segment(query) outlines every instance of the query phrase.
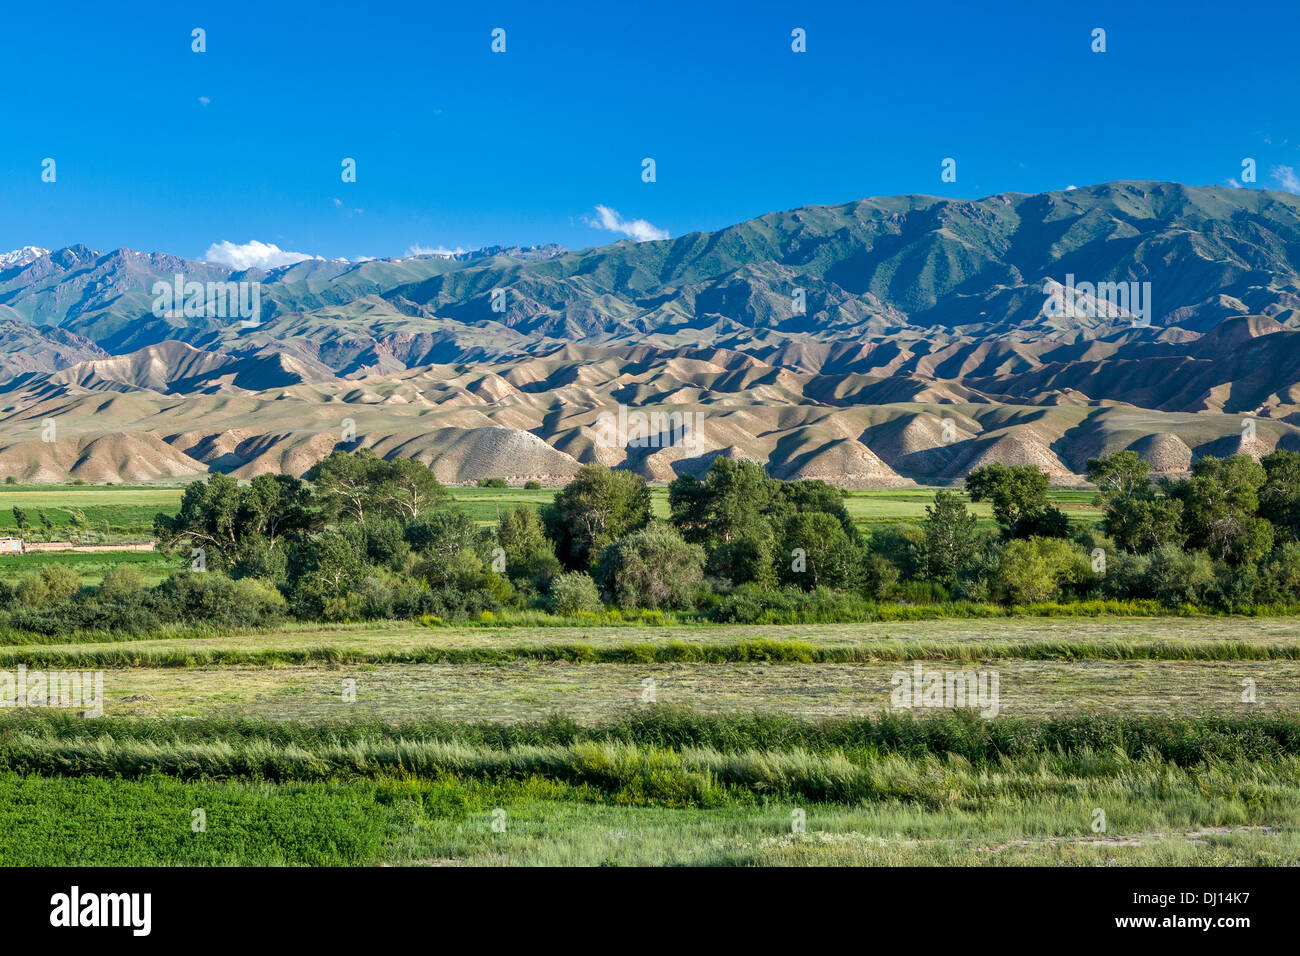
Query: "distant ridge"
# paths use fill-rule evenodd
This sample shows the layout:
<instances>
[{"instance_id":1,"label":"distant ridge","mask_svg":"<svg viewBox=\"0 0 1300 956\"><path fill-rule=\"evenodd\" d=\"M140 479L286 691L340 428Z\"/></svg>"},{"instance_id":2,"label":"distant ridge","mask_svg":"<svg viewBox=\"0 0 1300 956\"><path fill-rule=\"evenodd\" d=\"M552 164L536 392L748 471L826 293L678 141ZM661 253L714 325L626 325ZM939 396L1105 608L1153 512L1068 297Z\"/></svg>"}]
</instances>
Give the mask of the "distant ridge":
<instances>
[{"instance_id":1,"label":"distant ridge","mask_svg":"<svg viewBox=\"0 0 1300 956\"><path fill-rule=\"evenodd\" d=\"M1162 471L1183 470L1196 455L1297 445L1300 419L1300 197L1286 193L1148 182L1119 182L1037 195L1008 193L973 201L920 196L885 197L771 214L710 233L570 252L552 244L360 261L310 260L271 270L242 270L156 253L25 247L0 256L0 472L28 480L147 480L219 469L245 476L267 470L303 471L334 447L372 446L385 455L420 457L452 482L499 476L560 481L585 461L604 461L661 480L704 469L718 453L762 461L776 474L860 485L958 481L971 468L993 460L1037 464L1060 482L1077 481L1088 456L1131 446ZM591 428L597 414L620 404L697 411L706 423L703 448L603 448ZM152 285L179 275L199 283L258 282L262 309L256 324L214 315L154 315ZM1126 310L1092 309L1061 311L1061 282L1149 284L1150 326ZM41 423L53 418L67 447L41 447Z\"/></svg>"}]
</instances>

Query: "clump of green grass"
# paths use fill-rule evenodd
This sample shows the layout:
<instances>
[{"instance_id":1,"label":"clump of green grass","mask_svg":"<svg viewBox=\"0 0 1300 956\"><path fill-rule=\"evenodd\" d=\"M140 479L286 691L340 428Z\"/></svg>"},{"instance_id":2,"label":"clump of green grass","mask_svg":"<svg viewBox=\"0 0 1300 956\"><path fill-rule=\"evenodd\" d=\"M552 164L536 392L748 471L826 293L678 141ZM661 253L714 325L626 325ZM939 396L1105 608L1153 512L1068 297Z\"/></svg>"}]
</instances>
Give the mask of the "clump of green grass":
<instances>
[{"instance_id":1,"label":"clump of green grass","mask_svg":"<svg viewBox=\"0 0 1300 956\"><path fill-rule=\"evenodd\" d=\"M967 714L802 720L782 715L707 715L684 709L654 707L602 723L585 726L561 716L520 724L436 720L390 725L374 721L284 722L209 719L189 720L80 719L61 713L22 712L0 722L0 768L25 773L137 777L157 773L186 778L328 779L336 775L371 777L403 772L425 777L446 773L490 777L538 776L597 785L623 775L609 768L675 767L762 793L782 791L789 767L819 768L807 778L822 781L804 795L823 794L819 799L848 799L874 792L865 783L845 784L847 769L896 756L905 760L958 759L972 766L1045 758L1094 762L1099 754L1129 761L1147 759L1179 767L1227 761L1282 762L1300 758L1300 716L1289 714L1214 717L1108 716L980 719ZM708 781L703 778L691 786L707 793Z\"/></svg>"},{"instance_id":2,"label":"clump of green grass","mask_svg":"<svg viewBox=\"0 0 1300 956\"><path fill-rule=\"evenodd\" d=\"M1282 642L1128 640L1051 640L939 641L865 640L848 643L820 644L805 640L760 638L734 641L692 642L678 639L595 644L581 641L489 646L441 646L435 643L404 648L325 645L286 647L217 647L195 646L138 647L127 641L104 641L112 647L53 647L38 645L0 647L0 665L57 668L177 668L207 666L268 666L320 664L493 664L521 660L583 664L653 664L660 663L731 664L735 663L846 664L924 660L962 662L998 659L1043 661L1116 660L1234 661L1243 660L1300 660L1300 643ZM183 641L188 637L210 636L199 630L174 636Z\"/></svg>"}]
</instances>

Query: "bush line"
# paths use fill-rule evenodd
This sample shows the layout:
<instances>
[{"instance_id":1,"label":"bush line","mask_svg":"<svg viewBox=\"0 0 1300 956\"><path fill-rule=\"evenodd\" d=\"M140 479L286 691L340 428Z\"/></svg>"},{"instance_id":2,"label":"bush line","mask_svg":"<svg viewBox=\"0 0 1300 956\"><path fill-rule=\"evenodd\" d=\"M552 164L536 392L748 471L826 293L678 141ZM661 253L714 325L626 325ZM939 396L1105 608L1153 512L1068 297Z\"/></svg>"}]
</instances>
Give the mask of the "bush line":
<instances>
[{"instance_id":1,"label":"bush line","mask_svg":"<svg viewBox=\"0 0 1300 956\"><path fill-rule=\"evenodd\" d=\"M735 663L857 664L922 660L964 662L995 659L1045 661L1111 660L1232 661L1300 660L1300 644L1229 641L1180 642L1163 640L942 642L938 641L878 641L825 645L793 640L759 639L728 642L691 642L676 640L608 645L575 642L499 647L428 647L374 650L322 646L280 649L204 648L111 648L66 650L42 648L0 649L0 667L57 668L187 668L205 666L341 665L498 664L519 661L562 662L578 664Z\"/></svg>"}]
</instances>

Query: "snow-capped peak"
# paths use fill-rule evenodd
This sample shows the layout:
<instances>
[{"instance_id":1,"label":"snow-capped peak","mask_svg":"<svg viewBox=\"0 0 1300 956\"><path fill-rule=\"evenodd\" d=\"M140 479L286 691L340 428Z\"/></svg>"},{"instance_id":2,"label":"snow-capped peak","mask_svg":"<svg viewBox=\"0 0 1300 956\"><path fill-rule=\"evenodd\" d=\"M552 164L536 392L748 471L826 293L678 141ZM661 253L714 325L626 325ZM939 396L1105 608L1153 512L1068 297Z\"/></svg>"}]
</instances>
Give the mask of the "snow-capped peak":
<instances>
[{"instance_id":1,"label":"snow-capped peak","mask_svg":"<svg viewBox=\"0 0 1300 956\"><path fill-rule=\"evenodd\" d=\"M50 250L32 246L25 246L19 249L6 253L0 253L0 269L6 269L24 265L50 254Z\"/></svg>"}]
</instances>

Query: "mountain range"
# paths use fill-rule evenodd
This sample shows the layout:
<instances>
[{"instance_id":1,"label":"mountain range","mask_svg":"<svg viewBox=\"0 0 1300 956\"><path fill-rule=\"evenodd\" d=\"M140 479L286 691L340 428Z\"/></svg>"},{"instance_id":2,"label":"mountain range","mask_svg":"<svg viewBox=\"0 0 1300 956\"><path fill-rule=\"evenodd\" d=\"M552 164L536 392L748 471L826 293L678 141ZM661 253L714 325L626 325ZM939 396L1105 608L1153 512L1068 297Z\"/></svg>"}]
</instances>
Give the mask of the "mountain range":
<instances>
[{"instance_id":1,"label":"mountain range","mask_svg":"<svg viewBox=\"0 0 1300 956\"><path fill-rule=\"evenodd\" d=\"M1185 471L1195 456L1300 446L1300 198L1289 193L1147 182L1116 182L1066 191L960 200L908 195L774 213L717 231L571 252L556 246L496 247L463 254L351 262L315 259L268 271L241 270L159 253L25 247L0 257L0 474L26 481L177 479L219 469L243 477L269 471L300 474L335 447L371 446L382 455L419 457L448 483L491 477L561 481L591 460L634 469L655 481L703 471L718 454L759 460L779 477L817 477L852 487L952 482L987 461L1037 464L1060 482L1078 482L1088 456L1133 447L1163 473ZM596 418L619 407L698 415L699 445L657 440L642 448L601 441ZM158 307L155 284L171 285L181 282L257 284L257 316ZM1102 283L1133 284L1133 300L1117 307L1082 290Z\"/></svg>"}]
</instances>

